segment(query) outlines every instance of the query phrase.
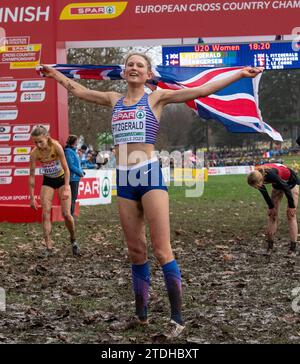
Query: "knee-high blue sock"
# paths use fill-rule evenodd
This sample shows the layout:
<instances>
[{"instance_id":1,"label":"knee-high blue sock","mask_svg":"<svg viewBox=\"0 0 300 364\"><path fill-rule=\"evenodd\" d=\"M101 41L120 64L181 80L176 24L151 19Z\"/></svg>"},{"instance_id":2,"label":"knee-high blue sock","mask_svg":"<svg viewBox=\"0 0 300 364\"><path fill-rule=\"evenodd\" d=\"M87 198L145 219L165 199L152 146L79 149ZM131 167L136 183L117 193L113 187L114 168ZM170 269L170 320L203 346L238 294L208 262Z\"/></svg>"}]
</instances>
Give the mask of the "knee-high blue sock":
<instances>
[{"instance_id":1,"label":"knee-high blue sock","mask_svg":"<svg viewBox=\"0 0 300 364\"><path fill-rule=\"evenodd\" d=\"M182 325L183 323L182 315L181 311L182 301L182 295L181 274L179 268L175 259L168 263L163 265L162 268L169 297L171 308L171 319L178 323Z\"/></svg>"},{"instance_id":2,"label":"knee-high blue sock","mask_svg":"<svg viewBox=\"0 0 300 364\"><path fill-rule=\"evenodd\" d=\"M132 267L132 271L133 287L135 295L136 310L136 314L139 319L145 321L147 318L147 311L149 295L150 277L149 263L147 262L141 265L133 264Z\"/></svg>"}]
</instances>

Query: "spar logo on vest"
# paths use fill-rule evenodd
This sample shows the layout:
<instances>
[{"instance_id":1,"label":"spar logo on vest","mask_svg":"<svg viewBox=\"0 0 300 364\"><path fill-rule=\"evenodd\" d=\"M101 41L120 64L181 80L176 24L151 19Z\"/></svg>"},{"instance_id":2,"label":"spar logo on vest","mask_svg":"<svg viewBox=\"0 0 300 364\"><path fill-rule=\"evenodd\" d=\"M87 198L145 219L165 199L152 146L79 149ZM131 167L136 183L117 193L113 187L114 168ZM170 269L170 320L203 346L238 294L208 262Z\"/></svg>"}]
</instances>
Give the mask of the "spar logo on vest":
<instances>
[{"instance_id":1,"label":"spar logo on vest","mask_svg":"<svg viewBox=\"0 0 300 364\"><path fill-rule=\"evenodd\" d=\"M142 110L138 110L136 113L136 117L139 119L141 119L145 118L145 112Z\"/></svg>"}]
</instances>

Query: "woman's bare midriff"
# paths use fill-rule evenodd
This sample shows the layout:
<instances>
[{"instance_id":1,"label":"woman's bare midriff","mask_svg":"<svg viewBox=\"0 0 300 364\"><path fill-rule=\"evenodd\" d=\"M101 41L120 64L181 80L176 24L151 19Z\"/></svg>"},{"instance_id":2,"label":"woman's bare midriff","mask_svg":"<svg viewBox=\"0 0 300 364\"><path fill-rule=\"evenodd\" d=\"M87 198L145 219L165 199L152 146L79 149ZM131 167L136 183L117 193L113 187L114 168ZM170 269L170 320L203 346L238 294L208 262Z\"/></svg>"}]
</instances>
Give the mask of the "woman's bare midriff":
<instances>
[{"instance_id":1,"label":"woman's bare midriff","mask_svg":"<svg viewBox=\"0 0 300 364\"><path fill-rule=\"evenodd\" d=\"M117 165L122 166L131 166L151 159L155 156L154 153L154 145L150 144L140 143L132 143L128 144L120 144L115 147L116 151L116 155Z\"/></svg>"}]
</instances>

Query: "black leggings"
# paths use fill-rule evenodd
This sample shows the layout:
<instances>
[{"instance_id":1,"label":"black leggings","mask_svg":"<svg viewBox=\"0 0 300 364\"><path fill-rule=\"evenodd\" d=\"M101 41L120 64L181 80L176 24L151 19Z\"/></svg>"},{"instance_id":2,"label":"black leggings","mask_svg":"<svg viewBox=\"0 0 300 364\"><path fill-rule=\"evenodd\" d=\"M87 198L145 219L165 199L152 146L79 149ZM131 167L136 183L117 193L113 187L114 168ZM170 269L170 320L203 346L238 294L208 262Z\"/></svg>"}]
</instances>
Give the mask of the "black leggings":
<instances>
[{"instance_id":1,"label":"black leggings","mask_svg":"<svg viewBox=\"0 0 300 364\"><path fill-rule=\"evenodd\" d=\"M71 215L74 216L75 206L78 194L79 182L80 181L72 181L71 183L70 181L71 195Z\"/></svg>"}]
</instances>

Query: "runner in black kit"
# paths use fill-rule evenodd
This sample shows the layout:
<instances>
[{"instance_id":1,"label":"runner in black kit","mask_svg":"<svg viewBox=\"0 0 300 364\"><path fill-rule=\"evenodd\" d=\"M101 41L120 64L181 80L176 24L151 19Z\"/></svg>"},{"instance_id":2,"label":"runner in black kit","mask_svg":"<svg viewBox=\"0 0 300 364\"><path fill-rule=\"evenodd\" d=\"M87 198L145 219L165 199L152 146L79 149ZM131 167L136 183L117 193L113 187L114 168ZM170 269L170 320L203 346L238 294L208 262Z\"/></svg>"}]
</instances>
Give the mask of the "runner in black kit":
<instances>
[{"instance_id":1,"label":"runner in black kit","mask_svg":"<svg viewBox=\"0 0 300 364\"><path fill-rule=\"evenodd\" d=\"M284 193L288 199L287 217L291 242L288 255L293 256L296 254L296 249L298 230L296 211L298 203L299 187L300 181L295 171L281 164L274 163L274 164L271 163L257 166L255 170L248 175L248 184L253 187L258 189L262 194L268 206L267 244L268 243L267 253L271 253L274 243L274 238L278 225L278 216L279 206ZM272 184L271 198L269 195L265 184L270 184Z\"/></svg>"}]
</instances>

